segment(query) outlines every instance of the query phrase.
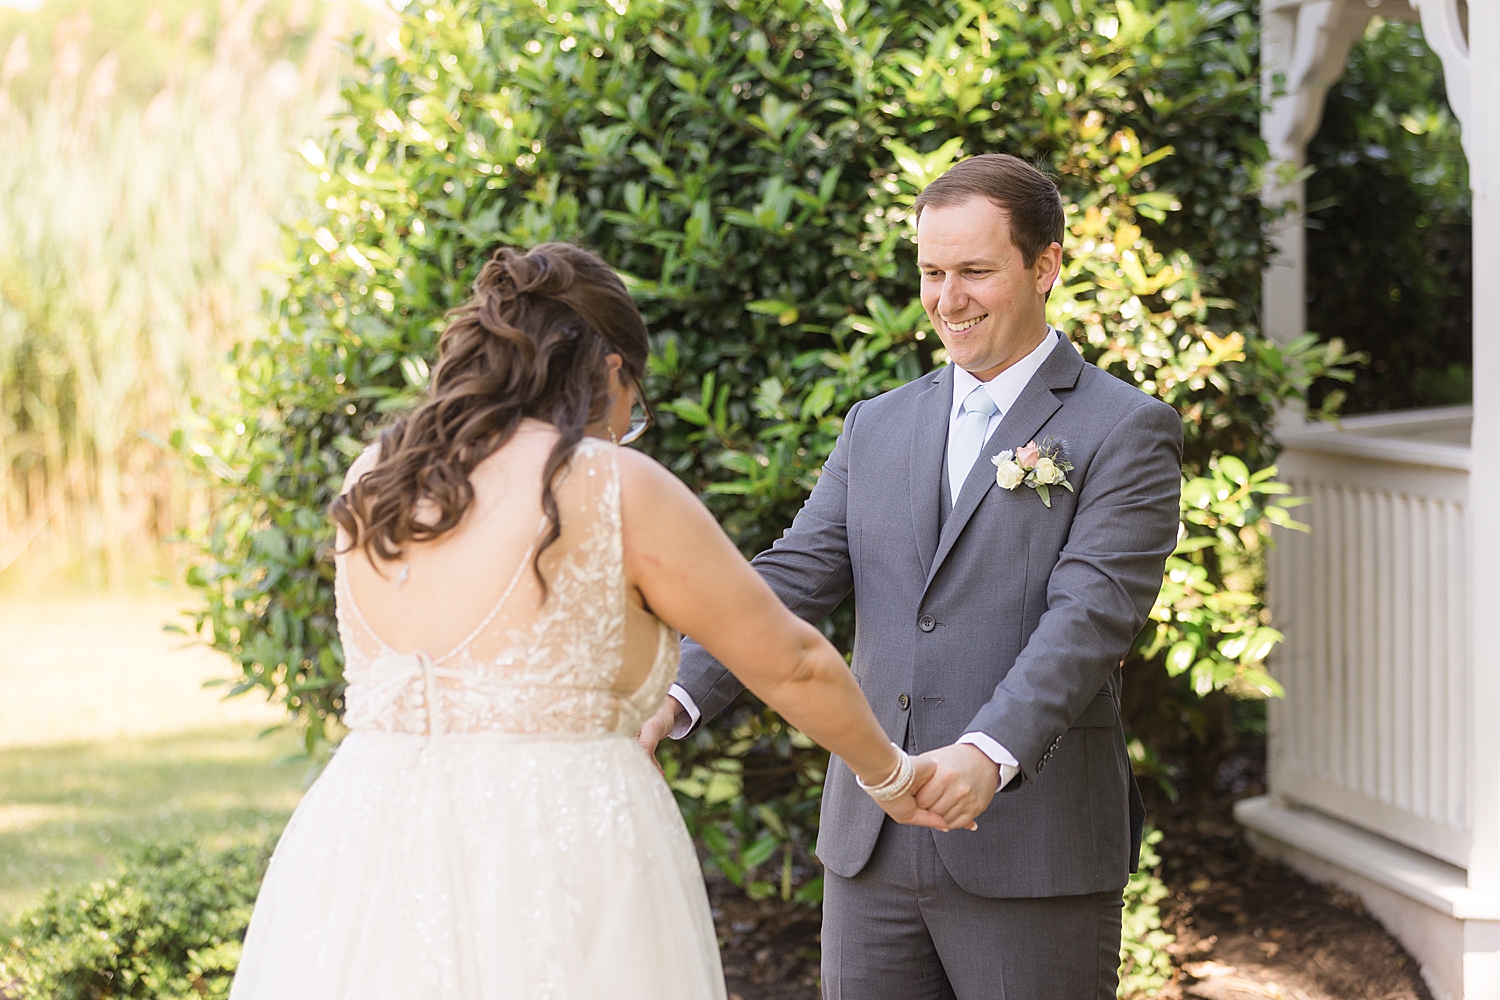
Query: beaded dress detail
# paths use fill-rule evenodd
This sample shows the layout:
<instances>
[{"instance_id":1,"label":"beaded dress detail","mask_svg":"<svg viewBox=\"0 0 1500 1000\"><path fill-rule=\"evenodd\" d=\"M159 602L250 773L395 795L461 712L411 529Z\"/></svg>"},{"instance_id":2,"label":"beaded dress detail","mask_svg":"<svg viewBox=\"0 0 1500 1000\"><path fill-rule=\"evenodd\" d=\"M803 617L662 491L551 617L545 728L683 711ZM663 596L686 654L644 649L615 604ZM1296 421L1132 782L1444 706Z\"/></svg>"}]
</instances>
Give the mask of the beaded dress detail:
<instances>
[{"instance_id":1,"label":"beaded dress detail","mask_svg":"<svg viewBox=\"0 0 1500 1000\"><path fill-rule=\"evenodd\" d=\"M585 438L557 488L562 536L543 553L544 597L528 550L494 608L459 645L440 655L397 651L385 643L354 601L342 556L335 585L347 685L345 721L352 731L298 807L277 847L251 922L231 1000L315 998L430 1000L582 1000L589 998L712 1000L725 997L717 945L697 858L670 791L633 737L664 696L677 671L677 635L655 619L654 657L626 683L628 615L648 616L628 606L623 559L620 482L614 446Z\"/></svg>"}]
</instances>

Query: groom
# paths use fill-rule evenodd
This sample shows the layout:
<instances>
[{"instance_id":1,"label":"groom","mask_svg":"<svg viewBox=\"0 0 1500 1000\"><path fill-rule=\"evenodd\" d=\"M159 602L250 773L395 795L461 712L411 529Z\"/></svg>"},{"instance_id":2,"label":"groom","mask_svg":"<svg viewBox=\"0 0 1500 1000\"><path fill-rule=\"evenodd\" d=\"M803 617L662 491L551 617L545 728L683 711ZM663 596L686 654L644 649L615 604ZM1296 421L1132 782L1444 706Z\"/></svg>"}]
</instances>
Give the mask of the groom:
<instances>
[{"instance_id":1,"label":"groom","mask_svg":"<svg viewBox=\"0 0 1500 1000\"><path fill-rule=\"evenodd\" d=\"M919 792L917 803L946 817L950 833L891 823L836 757L827 776L817 851L826 868L822 954L824 996L830 1000L1113 1000L1119 959L1122 890L1137 857L1142 816L1119 719L1120 664L1154 602L1177 528L1182 428L1175 410L1083 361L1073 346L1045 323L1045 303L1061 266L1064 212L1053 181L1018 158L992 153L964 160L930 185L915 202L921 299L951 363L940 371L850 408L836 448L790 530L752 563L792 611L816 624L854 591L856 628L852 668L892 740L935 761L937 774ZM701 648L688 640L673 693L641 735L650 746L669 728L679 738L728 705L743 687Z\"/></svg>"}]
</instances>

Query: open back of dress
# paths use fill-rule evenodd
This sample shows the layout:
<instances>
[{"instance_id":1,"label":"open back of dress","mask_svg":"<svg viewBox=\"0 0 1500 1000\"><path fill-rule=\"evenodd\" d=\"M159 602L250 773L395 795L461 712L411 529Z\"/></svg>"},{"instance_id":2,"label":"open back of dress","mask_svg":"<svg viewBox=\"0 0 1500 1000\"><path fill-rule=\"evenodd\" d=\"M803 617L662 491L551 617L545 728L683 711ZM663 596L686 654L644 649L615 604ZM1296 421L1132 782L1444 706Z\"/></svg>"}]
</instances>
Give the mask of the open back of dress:
<instances>
[{"instance_id":1,"label":"open back of dress","mask_svg":"<svg viewBox=\"0 0 1500 1000\"><path fill-rule=\"evenodd\" d=\"M644 718L659 705L676 673L678 645L673 631L629 603L623 561L620 484L614 447L588 437L582 441L555 490L561 516L561 536L544 550L541 567L546 593L532 571L533 545L517 563L499 601L462 641L442 652L399 652L383 641L379 624L365 619L349 585L348 553L341 555L336 590L347 688L345 721L349 728L432 734L492 731L519 733L636 734ZM651 634L644 650L639 637L646 622ZM522 517L518 529L531 530L532 520ZM501 508L484 516L507 517Z\"/></svg>"},{"instance_id":2,"label":"open back of dress","mask_svg":"<svg viewBox=\"0 0 1500 1000\"><path fill-rule=\"evenodd\" d=\"M634 735L675 677L676 634L627 600L617 449L586 438L557 487L562 534L540 560L546 593L531 569L531 553L492 577L508 580L492 608L461 641L444 650L401 650L387 643L399 611L372 612L355 601L346 554L339 559L336 593L345 660L346 722L352 730L296 811L276 849L249 930L232 1000L399 997L403 1000L646 1000L716 1000L725 996L717 945L695 852L669 790ZM502 506L480 516L509 517Z\"/></svg>"}]
</instances>

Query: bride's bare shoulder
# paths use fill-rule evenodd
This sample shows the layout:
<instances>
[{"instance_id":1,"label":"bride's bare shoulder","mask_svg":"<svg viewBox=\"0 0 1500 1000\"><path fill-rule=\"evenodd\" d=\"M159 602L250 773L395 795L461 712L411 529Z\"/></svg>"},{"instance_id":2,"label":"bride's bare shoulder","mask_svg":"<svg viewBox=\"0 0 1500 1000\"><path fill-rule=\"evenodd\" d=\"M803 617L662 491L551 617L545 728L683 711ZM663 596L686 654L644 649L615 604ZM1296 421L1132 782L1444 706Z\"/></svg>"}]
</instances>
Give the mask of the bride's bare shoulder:
<instances>
[{"instance_id":1,"label":"bride's bare shoulder","mask_svg":"<svg viewBox=\"0 0 1500 1000\"><path fill-rule=\"evenodd\" d=\"M622 499L626 506L643 512L666 514L673 510L680 511L684 505L702 506L692 492L676 475L646 454L629 448L617 448Z\"/></svg>"},{"instance_id":2,"label":"bride's bare shoulder","mask_svg":"<svg viewBox=\"0 0 1500 1000\"><path fill-rule=\"evenodd\" d=\"M347 471L343 484L342 492L347 492L361 478L373 469L379 460L380 448L379 441L367 446L356 458Z\"/></svg>"},{"instance_id":3,"label":"bride's bare shoulder","mask_svg":"<svg viewBox=\"0 0 1500 1000\"><path fill-rule=\"evenodd\" d=\"M675 587L688 577L682 571L684 559L700 568L711 565L723 571L741 557L699 497L670 470L643 453L621 448L618 453L622 526L627 568L633 579L653 579L658 586ZM660 575L673 567L666 577Z\"/></svg>"}]
</instances>

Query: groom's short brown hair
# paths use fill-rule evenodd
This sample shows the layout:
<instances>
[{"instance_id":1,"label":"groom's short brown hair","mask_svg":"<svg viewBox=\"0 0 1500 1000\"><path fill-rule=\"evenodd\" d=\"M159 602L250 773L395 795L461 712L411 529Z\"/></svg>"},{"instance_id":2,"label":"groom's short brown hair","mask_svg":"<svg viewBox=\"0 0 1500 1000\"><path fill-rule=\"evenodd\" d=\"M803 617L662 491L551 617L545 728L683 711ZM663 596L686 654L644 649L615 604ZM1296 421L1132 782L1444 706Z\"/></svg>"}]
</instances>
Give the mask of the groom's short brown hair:
<instances>
[{"instance_id":1,"label":"groom's short brown hair","mask_svg":"<svg viewBox=\"0 0 1500 1000\"><path fill-rule=\"evenodd\" d=\"M1057 186L1052 179L1020 158L1007 154L979 154L961 161L927 186L913 204L916 218L925 207L944 207L962 203L976 197L987 198L1007 213L1012 240L1022 255L1024 266L1033 267L1040 253L1052 243L1062 244L1065 224L1063 206Z\"/></svg>"}]
</instances>

